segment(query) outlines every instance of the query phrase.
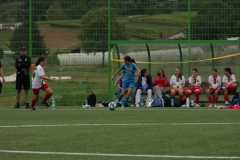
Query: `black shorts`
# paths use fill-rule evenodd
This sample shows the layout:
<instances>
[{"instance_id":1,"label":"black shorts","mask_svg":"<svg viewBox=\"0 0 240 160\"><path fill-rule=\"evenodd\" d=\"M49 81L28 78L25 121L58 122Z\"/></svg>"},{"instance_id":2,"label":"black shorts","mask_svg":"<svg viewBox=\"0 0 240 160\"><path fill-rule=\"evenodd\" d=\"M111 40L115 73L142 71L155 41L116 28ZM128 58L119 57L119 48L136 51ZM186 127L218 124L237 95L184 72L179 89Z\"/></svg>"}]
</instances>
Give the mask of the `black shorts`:
<instances>
[{"instance_id":1,"label":"black shorts","mask_svg":"<svg viewBox=\"0 0 240 160\"><path fill-rule=\"evenodd\" d=\"M30 88L30 79L28 74L27 76L25 75L19 74L21 75L17 75L16 80L16 90L21 90L23 88L25 90L29 90Z\"/></svg>"}]
</instances>

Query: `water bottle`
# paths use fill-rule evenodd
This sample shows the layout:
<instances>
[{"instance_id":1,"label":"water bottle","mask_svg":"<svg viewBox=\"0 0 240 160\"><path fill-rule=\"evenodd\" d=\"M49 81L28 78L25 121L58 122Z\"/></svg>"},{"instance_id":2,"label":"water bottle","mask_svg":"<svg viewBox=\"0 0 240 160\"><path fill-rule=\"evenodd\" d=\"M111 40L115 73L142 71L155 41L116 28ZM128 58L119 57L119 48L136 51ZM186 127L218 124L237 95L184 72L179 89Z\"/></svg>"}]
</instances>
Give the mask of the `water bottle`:
<instances>
[{"instance_id":1,"label":"water bottle","mask_svg":"<svg viewBox=\"0 0 240 160\"><path fill-rule=\"evenodd\" d=\"M190 101L189 103L189 97L187 97L186 102L186 107L189 107L190 103L189 105Z\"/></svg>"},{"instance_id":2,"label":"water bottle","mask_svg":"<svg viewBox=\"0 0 240 160\"><path fill-rule=\"evenodd\" d=\"M174 107L174 100L175 99L171 98L171 107Z\"/></svg>"},{"instance_id":3,"label":"water bottle","mask_svg":"<svg viewBox=\"0 0 240 160\"><path fill-rule=\"evenodd\" d=\"M144 107L144 97L142 95L140 102L140 106L143 107Z\"/></svg>"},{"instance_id":4,"label":"water bottle","mask_svg":"<svg viewBox=\"0 0 240 160\"><path fill-rule=\"evenodd\" d=\"M228 102L225 102L225 108L228 108L229 105Z\"/></svg>"},{"instance_id":5,"label":"water bottle","mask_svg":"<svg viewBox=\"0 0 240 160\"><path fill-rule=\"evenodd\" d=\"M56 98L52 97L52 109L55 109L55 99Z\"/></svg>"},{"instance_id":6,"label":"water bottle","mask_svg":"<svg viewBox=\"0 0 240 160\"><path fill-rule=\"evenodd\" d=\"M165 107L165 103L163 99L164 98L161 98L162 102L162 107Z\"/></svg>"}]
</instances>

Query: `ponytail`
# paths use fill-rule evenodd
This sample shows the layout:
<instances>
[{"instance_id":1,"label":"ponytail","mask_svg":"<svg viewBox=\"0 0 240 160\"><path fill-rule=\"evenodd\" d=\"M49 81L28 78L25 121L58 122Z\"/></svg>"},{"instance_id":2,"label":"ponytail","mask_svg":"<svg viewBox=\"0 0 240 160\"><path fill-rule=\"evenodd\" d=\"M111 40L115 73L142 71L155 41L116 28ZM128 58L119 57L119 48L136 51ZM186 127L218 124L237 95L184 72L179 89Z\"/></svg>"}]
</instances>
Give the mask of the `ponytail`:
<instances>
[{"instance_id":1,"label":"ponytail","mask_svg":"<svg viewBox=\"0 0 240 160\"><path fill-rule=\"evenodd\" d=\"M46 58L42 56L40 57L39 57L35 65L37 66L46 59Z\"/></svg>"}]
</instances>

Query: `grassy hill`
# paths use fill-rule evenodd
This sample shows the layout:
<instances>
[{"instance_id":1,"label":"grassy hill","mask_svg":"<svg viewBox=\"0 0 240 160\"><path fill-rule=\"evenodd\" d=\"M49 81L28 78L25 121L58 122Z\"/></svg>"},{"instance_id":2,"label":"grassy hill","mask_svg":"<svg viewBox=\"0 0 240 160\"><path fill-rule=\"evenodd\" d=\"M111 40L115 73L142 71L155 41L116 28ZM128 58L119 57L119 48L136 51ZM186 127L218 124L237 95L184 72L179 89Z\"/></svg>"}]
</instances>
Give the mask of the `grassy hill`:
<instances>
[{"instance_id":1,"label":"grassy hill","mask_svg":"<svg viewBox=\"0 0 240 160\"><path fill-rule=\"evenodd\" d=\"M182 28L187 26L188 22L188 12L176 12L171 14L167 14L151 15L152 16L145 15L122 17L118 17L118 21L126 24L126 27L131 40L155 40L160 38L160 36L165 36L170 34ZM45 40L47 47L51 50L64 50L73 46L80 43L79 39L77 37L80 31L81 24L81 20L62 20L60 21L45 21L37 22L41 30L41 34L45 36ZM5 50L9 50L6 44L8 44L8 40L11 38L13 31L7 30L0 30L0 47ZM190 16L195 16L197 12L192 12ZM13 23L8 25L15 24Z\"/></svg>"}]
</instances>

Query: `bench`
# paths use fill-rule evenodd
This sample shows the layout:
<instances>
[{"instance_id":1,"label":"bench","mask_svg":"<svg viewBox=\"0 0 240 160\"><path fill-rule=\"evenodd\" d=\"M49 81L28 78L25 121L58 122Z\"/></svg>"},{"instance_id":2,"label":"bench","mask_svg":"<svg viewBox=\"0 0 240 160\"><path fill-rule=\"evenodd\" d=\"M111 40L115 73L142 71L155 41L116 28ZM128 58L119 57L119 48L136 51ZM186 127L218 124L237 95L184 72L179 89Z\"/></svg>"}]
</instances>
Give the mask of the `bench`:
<instances>
[{"instance_id":1,"label":"bench","mask_svg":"<svg viewBox=\"0 0 240 160\"><path fill-rule=\"evenodd\" d=\"M208 99L207 98L207 90L209 87L209 83L207 82L202 82L201 86L200 99L200 103L209 103ZM168 83L165 90L166 90L165 95L166 93L170 94L170 84ZM237 91L233 93L228 93L228 95L232 97L230 98L229 96L229 98L230 102L232 100L230 99L237 93L239 93L239 91ZM189 85L189 82L187 82L185 83L185 87L184 91L186 91ZM224 103L224 99L223 98L221 99L219 98L218 102L223 103ZM189 96L192 97L193 100L195 100L195 97L193 93ZM204 84L205 86L205 92L202 92L203 88ZM224 94L220 93L219 96L220 98L220 96L224 97L222 95ZM214 100L214 93L212 93L212 97ZM236 83L239 85L239 82ZM202 97L205 96L205 98Z\"/></svg>"},{"instance_id":2,"label":"bench","mask_svg":"<svg viewBox=\"0 0 240 160\"><path fill-rule=\"evenodd\" d=\"M207 96L207 90L209 86L209 83L207 82L202 82L201 86L200 99L200 103L209 103ZM170 84L168 83L165 89L165 93L162 94L169 94L170 96ZM220 103L224 103L223 94L221 93L219 94L219 98L218 102ZM239 93L239 91L232 93L228 93L229 97L229 101L231 101L233 96L237 93ZM185 85L184 92L186 91L189 85L189 82L186 82ZM190 98L194 100L195 100L195 94L191 93L193 94L190 94ZM203 85L205 85L205 92L202 92ZM212 97L214 100L214 93L212 93ZM143 94L146 100L146 94ZM239 82L237 82L237 83L239 87ZM136 93L136 88L134 90ZM117 84L118 83L114 84L117 85ZM178 95L177 93L176 95ZM221 100L220 98L221 96ZM206 97L203 97L204 96Z\"/></svg>"}]
</instances>

